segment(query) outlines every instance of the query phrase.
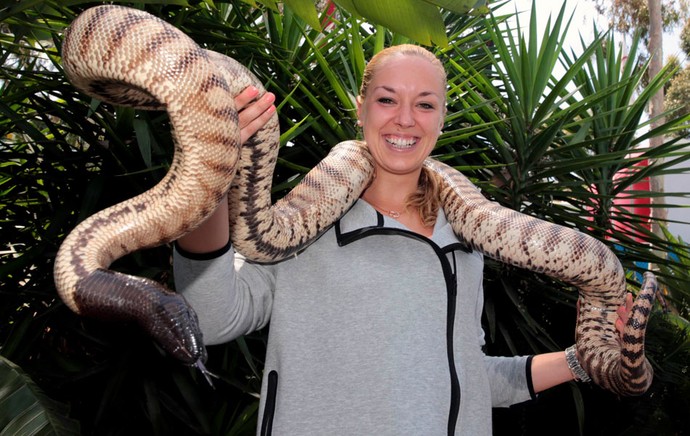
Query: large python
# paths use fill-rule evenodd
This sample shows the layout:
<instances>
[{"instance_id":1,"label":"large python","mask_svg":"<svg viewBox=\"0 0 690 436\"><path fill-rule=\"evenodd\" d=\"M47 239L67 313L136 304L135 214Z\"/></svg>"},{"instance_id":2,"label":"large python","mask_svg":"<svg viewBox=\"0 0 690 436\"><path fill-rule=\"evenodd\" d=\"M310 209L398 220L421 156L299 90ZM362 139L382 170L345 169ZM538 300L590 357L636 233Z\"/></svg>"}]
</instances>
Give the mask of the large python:
<instances>
[{"instance_id":1,"label":"large python","mask_svg":"<svg viewBox=\"0 0 690 436\"><path fill-rule=\"evenodd\" d=\"M167 243L190 231L212 212L224 194L229 191L232 242L237 251L258 262L275 262L303 249L345 213L363 191L373 174L373 163L364 143L357 141L342 142L285 197L272 206L270 189L278 148L278 124L276 116L245 145L241 146L234 96L251 83L263 90L260 82L239 63L223 55L203 49L178 29L144 12L117 6L99 6L83 12L66 30L62 52L63 66L70 81L84 93L113 104L169 112L176 148L170 171L153 189L83 220L66 238L57 253L54 272L58 294L74 312L91 317L136 321L169 353L185 363L204 369L205 352L195 313L180 296L152 280L123 274L108 269L113 261L134 251ZM528 216L489 201L459 171L430 158L425 163L442 182L442 206L459 239L493 259L548 275L577 287L581 295L576 330L577 356L586 371L599 386L621 395L639 395L651 385L653 371L644 354L644 333L657 288L653 274L647 273L621 340L615 328L616 309L622 304L627 282L619 260L603 243L580 232Z\"/></svg>"}]
</instances>

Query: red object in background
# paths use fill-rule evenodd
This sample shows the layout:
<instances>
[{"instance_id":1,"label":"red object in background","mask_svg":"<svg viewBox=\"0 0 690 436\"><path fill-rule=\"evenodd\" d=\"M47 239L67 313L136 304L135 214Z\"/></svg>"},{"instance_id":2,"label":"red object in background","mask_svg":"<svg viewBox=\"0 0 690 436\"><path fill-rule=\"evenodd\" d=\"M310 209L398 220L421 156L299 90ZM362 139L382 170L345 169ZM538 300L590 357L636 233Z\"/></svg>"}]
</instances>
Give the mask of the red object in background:
<instances>
[{"instance_id":1,"label":"red object in background","mask_svg":"<svg viewBox=\"0 0 690 436\"><path fill-rule=\"evenodd\" d=\"M643 220L642 224L647 231L651 230L651 196L641 196L640 192L651 192L651 182L649 177L646 177L633 184L616 197L613 201L615 207L612 216L617 216L616 209L622 209L626 210L628 214L634 215L638 220ZM644 159L637 163L631 168L616 174L613 181L622 177L628 177L630 173L636 171L635 168L642 168L648 166L648 160ZM629 226L621 223L614 219L614 226L619 230L626 231L630 233L639 235L640 232ZM637 242L642 242L639 236L633 236ZM635 192L633 194L625 194L629 191Z\"/></svg>"},{"instance_id":2,"label":"red object in background","mask_svg":"<svg viewBox=\"0 0 690 436\"><path fill-rule=\"evenodd\" d=\"M336 7L333 1L329 1L324 9L325 15L321 24L324 31L328 29L333 23L333 17L336 11Z\"/></svg>"}]
</instances>

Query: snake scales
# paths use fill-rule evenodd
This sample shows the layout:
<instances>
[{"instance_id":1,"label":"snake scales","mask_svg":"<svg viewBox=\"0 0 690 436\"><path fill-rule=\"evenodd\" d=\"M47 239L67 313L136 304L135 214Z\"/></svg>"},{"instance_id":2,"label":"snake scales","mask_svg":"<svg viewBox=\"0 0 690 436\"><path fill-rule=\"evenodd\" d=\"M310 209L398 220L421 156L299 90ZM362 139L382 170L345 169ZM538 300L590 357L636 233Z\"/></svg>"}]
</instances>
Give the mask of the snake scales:
<instances>
[{"instance_id":1,"label":"snake scales","mask_svg":"<svg viewBox=\"0 0 690 436\"><path fill-rule=\"evenodd\" d=\"M81 222L65 239L55 259L55 282L61 298L76 313L99 318L136 321L172 356L204 370L205 351L195 314L182 297L151 280L108 270L113 261L134 251L167 243L190 231L212 212L225 192L229 192L232 241L235 249L255 261L276 261L291 255L310 243L339 218L362 193L373 172L373 164L364 144L355 140L341 143L289 194L272 206L269 192L277 154L279 129L276 116L245 145L239 144L238 115L232 98L249 84L264 89L253 75L231 58L201 48L182 32L145 12L116 6L100 6L85 11L67 28L62 53L65 71L72 84L87 94L115 105L168 111L177 148L169 172L155 187L140 195L102 211ZM615 255L602 243L579 232L530 217L486 200L471 182L455 170L430 158L426 163L442 181L442 205L458 237L468 245L497 260L545 274L578 287L581 296L576 331L577 356L594 383L623 396L645 393L652 380L653 371L644 354L644 333L656 291L654 275L647 273L621 341L615 328L616 310L622 303L626 287L623 269Z\"/></svg>"}]
</instances>

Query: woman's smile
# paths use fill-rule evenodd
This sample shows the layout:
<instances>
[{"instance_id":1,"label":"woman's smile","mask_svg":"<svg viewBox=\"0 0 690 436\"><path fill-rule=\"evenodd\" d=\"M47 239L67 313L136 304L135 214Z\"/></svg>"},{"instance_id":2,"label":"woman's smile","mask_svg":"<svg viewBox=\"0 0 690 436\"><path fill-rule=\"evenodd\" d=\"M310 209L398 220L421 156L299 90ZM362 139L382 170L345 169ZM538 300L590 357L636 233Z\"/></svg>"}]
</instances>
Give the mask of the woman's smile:
<instances>
[{"instance_id":1,"label":"woman's smile","mask_svg":"<svg viewBox=\"0 0 690 436\"><path fill-rule=\"evenodd\" d=\"M401 136L393 135L385 135L384 138L386 142L396 149L404 150L412 148L418 141L418 137Z\"/></svg>"}]
</instances>

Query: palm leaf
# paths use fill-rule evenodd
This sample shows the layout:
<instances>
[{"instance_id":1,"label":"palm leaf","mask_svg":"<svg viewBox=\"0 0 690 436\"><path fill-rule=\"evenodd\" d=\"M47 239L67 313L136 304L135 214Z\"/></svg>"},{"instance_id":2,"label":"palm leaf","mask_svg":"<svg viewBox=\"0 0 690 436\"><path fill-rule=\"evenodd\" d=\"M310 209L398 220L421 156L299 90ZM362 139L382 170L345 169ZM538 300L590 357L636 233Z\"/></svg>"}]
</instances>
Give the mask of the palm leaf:
<instances>
[{"instance_id":1,"label":"palm leaf","mask_svg":"<svg viewBox=\"0 0 690 436\"><path fill-rule=\"evenodd\" d=\"M28 435L80 435L79 423L68 416L68 408L63 404L57 402L48 397L31 379L22 369L4 357L0 355L0 434L17 436Z\"/></svg>"}]
</instances>

